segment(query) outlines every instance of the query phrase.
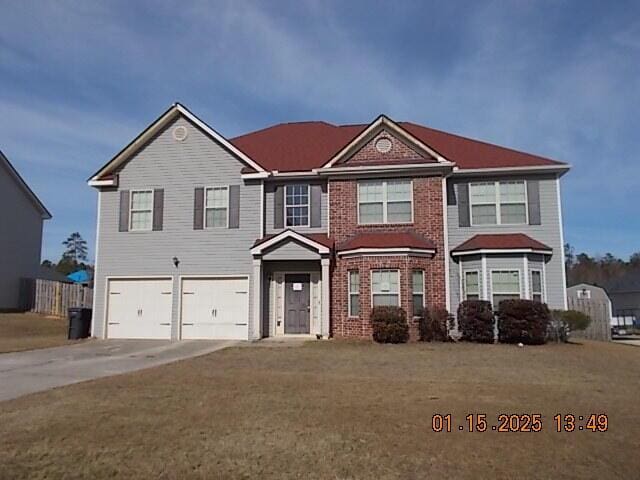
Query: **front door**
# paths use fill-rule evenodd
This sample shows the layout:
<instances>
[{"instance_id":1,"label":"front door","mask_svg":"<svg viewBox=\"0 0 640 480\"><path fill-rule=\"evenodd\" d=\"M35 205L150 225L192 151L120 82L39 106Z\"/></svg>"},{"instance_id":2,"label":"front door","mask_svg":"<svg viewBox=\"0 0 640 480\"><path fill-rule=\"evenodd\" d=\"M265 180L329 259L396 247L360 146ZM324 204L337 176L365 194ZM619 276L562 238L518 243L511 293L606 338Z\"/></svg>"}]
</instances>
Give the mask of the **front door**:
<instances>
[{"instance_id":1,"label":"front door","mask_svg":"<svg viewBox=\"0 0 640 480\"><path fill-rule=\"evenodd\" d=\"M310 274L287 274L285 277L285 334L310 334Z\"/></svg>"}]
</instances>

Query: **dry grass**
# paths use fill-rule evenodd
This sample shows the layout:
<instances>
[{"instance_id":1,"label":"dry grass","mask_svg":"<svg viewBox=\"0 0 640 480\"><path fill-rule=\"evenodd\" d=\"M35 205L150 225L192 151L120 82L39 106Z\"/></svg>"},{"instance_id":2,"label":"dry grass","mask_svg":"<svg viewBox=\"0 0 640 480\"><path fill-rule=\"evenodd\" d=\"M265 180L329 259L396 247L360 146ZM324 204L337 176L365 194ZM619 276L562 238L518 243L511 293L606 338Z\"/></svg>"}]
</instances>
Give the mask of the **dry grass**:
<instances>
[{"instance_id":1,"label":"dry grass","mask_svg":"<svg viewBox=\"0 0 640 480\"><path fill-rule=\"evenodd\" d=\"M67 320L28 313L0 313L0 353L28 350L51 347L63 345L69 343L67 339Z\"/></svg>"},{"instance_id":2,"label":"dry grass","mask_svg":"<svg viewBox=\"0 0 640 480\"><path fill-rule=\"evenodd\" d=\"M389 346L319 341L302 347L232 348L203 357L145 371L67 387L0 404L0 478L28 478L334 478L637 478L640 467L637 444L640 433L640 415L634 404L640 393L640 348L596 343L519 348L499 345L446 344ZM542 413L545 421L542 433L459 432L433 433L430 418L436 412L453 414L456 427L468 412L482 412L494 419L498 413ZM556 434L551 416L559 412L577 414L608 413L610 428L605 434L580 431Z\"/></svg>"}]
</instances>

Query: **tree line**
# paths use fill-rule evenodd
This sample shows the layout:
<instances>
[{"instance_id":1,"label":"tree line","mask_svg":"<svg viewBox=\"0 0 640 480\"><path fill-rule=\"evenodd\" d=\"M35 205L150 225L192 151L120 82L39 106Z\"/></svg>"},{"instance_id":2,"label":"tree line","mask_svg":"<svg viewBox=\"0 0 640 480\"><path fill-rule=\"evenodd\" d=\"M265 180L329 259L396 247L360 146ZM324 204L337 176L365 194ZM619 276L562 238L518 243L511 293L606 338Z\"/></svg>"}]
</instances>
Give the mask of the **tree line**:
<instances>
[{"instance_id":1,"label":"tree line","mask_svg":"<svg viewBox=\"0 0 640 480\"><path fill-rule=\"evenodd\" d=\"M567 275L567 285L569 286L581 283L585 283L607 287L611 285L618 280L630 273L640 272L640 252L633 253L627 261L617 257L609 253L592 257L585 253L576 254L574 247L567 242L564 247L565 255L565 263Z\"/></svg>"},{"instance_id":2,"label":"tree line","mask_svg":"<svg viewBox=\"0 0 640 480\"><path fill-rule=\"evenodd\" d=\"M49 260L43 260L42 265L46 267L51 268L65 275L67 275L76 271L85 269L92 270L93 266L88 263L88 249L87 242L84 240L79 232L73 232L67 239L62 242L64 250L59 261L55 263Z\"/></svg>"}]
</instances>

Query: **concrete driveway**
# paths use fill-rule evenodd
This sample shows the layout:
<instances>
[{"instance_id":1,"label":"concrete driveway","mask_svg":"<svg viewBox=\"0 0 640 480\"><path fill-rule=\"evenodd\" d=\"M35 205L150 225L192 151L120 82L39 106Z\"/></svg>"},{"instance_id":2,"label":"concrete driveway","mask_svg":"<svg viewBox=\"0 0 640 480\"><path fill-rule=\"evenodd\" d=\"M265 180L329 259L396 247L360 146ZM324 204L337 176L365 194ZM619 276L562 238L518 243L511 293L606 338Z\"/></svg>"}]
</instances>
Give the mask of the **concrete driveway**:
<instances>
[{"instance_id":1,"label":"concrete driveway","mask_svg":"<svg viewBox=\"0 0 640 480\"><path fill-rule=\"evenodd\" d=\"M0 401L11 399L27 394L93 379L125 373L161 365L210 353L240 343L235 341L184 341L174 342L157 340L92 340L79 344L60 347L12 353L0 354Z\"/></svg>"}]
</instances>

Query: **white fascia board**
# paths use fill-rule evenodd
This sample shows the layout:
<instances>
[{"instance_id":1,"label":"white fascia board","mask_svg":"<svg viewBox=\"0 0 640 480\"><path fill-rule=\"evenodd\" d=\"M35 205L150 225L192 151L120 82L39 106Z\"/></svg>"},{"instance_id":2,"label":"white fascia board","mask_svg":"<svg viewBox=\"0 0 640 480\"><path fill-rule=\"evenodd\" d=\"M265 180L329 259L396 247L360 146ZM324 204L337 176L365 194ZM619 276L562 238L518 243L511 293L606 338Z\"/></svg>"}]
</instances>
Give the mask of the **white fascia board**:
<instances>
[{"instance_id":1,"label":"white fascia board","mask_svg":"<svg viewBox=\"0 0 640 480\"><path fill-rule=\"evenodd\" d=\"M499 254L527 254L531 253L535 254L550 255L552 254L552 250L543 250L527 248L520 248L516 249L479 249L457 252L452 252L450 256L461 256L476 255L480 254L484 255Z\"/></svg>"},{"instance_id":2,"label":"white fascia board","mask_svg":"<svg viewBox=\"0 0 640 480\"><path fill-rule=\"evenodd\" d=\"M369 136L374 131L380 127L386 127L400 137L411 143L427 153L437 159L438 163L451 163L450 161L421 141L413 135L404 129L395 122L384 115L381 115L375 120L362 132L328 161L322 168L331 168L334 164L347 155L351 153L352 149Z\"/></svg>"},{"instance_id":3,"label":"white fascia board","mask_svg":"<svg viewBox=\"0 0 640 480\"><path fill-rule=\"evenodd\" d=\"M362 166L350 167L338 167L313 169L319 174L327 176L332 175L354 175L378 173L405 172L417 172L425 170L450 170L454 165L448 162L444 163L435 163L421 163L409 164L387 165Z\"/></svg>"},{"instance_id":4,"label":"white fascia board","mask_svg":"<svg viewBox=\"0 0 640 480\"><path fill-rule=\"evenodd\" d=\"M302 235L292 230L287 230L254 247L250 251L252 255L261 255L264 250L286 239L292 238L311 247L316 249L321 254L329 254L331 249Z\"/></svg>"},{"instance_id":5,"label":"white fascia board","mask_svg":"<svg viewBox=\"0 0 640 480\"><path fill-rule=\"evenodd\" d=\"M363 255L367 256L382 255L421 255L432 256L436 253L435 249L424 249L405 247L391 247L387 248L360 248L348 250L344 250L337 253L338 256L358 256Z\"/></svg>"},{"instance_id":6,"label":"white fascia board","mask_svg":"<svg viewBox=\"0 0 640 480\"><path fill-rule=\"evenodd\" d=\"M269 177L271 174L268 172L257 172L253 173L249 173L241 174L241 178L244 180L260 179L264 179Z\"/></svg>"},{"instance_id":7,"label":"white fascia board","mask_svg":"<svg viewBox=\"0 0 640 480\"><path fill-rule=\"evenodd\" d=\"M542 173L558 173L561 175L567 172L572 167L568 165L556 165L513 167L478 168L472 169L461 169L457 167L453 169L452 175L457 176L468 176L472 175L476 176L502 174Z\"/></svg>"},{"instance_id":8,"label":"white fascia board","mask_svg":"<svg viewBox=\"0 0 640 480\"><path fill-rule=\"evenodd\" d=\"M92 187L100 187L113 186L117 186L118 183L116 178L113 179L105 180L93 180L93 179L88 181L88 185Z\"/></svg>"}]
</instances>

